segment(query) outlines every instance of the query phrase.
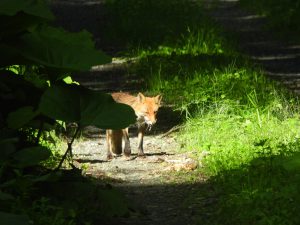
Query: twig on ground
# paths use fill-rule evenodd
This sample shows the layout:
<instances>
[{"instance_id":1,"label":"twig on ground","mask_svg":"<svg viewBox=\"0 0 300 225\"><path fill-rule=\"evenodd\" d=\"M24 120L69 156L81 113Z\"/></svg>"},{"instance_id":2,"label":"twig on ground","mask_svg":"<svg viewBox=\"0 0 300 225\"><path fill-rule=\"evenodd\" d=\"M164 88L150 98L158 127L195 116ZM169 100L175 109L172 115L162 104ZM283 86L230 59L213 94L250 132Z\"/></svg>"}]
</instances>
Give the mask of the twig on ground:
<instances>
[{"instance_id":1,"label":"twig on ground","mask_svg":"<svg viewBox=\"0 0 300 225\"><path fill-rule=\"evenodd\" d=\"M183 125L177 125L173 127L169 130L161 135L160 134L160 138L163 138L169 135L174 132L178 131L179 129L183 128Z\"/></svg>"}]
</instances>

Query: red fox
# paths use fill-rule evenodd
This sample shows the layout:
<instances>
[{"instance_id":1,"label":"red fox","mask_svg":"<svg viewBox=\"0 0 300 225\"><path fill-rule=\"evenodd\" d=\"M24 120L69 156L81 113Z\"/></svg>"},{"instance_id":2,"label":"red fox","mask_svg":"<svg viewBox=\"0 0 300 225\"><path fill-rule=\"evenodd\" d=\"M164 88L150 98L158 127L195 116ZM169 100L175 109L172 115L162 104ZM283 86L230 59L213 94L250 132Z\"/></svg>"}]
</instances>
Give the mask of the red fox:
<instances>
[{"instance_id":1,"label":"red fox","mask_svg":"<svg viewBox=\"0 0 300 225\"><path fill-rule=\"evenodd\" d=\"M133 96L127 93L113 93L112 96L116 102L127 104L133 108L137 117L138 133L138 156L144 156L143 145L143 140L144 134L147 128L150 127L156 123L156 115L161 103L162 96L158 95L154 97L146 97L140 92L137 96ZM107 152L107 159L112 159L114 154L122 154L122 139L125 143L124 148L124 156L130 156L131 152L130 142L129 139L128 128L118 130L106 130Z\"/></svg>"}]
</instances>

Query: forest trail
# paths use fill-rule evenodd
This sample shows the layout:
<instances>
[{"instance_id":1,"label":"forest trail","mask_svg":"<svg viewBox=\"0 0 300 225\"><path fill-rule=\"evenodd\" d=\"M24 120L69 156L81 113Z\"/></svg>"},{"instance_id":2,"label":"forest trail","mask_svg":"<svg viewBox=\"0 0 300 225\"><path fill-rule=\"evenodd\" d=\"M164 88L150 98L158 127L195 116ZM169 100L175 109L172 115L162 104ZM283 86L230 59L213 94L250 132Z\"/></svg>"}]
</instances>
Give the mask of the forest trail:
<instances>
[{"instance_id":1,"label":"forest trail","mask_svg":"<svg viewBox=\"0 0 300 225\"><path fill-rule=\"evenodd\" d=\"M199 209L204 205L214 203L214 198L201 200L195 198L197 192L207 190L211 187L204 184L204 178L200 175L196 174L191 182L191 175L196 168L200 166L192 151L188 153L180 152L180 146L173 132L167 133L173 128L178 126L182 120L179 112L174 112L170 106L163 105L159 110L157 115L158 121L145 136L144 143L145 158L137 157L137 128L134 126L130 128L130 139L132 151L132 157L128 159L122 156L117 157L110 161L106 160L106 148L105 131L92 127L88 127L84 130L83 137L74 142L73 149L75 165L84 170L84 174L97 179L101 183L106 183L124 193L127 198L131 211L131 216L127 218L117 218L107 219L100 224L119 224L147 225L158 224L171 225L194 224L201 216ZM103 20L101 12L102 8L102 1L88 0L52 0L52 8L57 18L57 23L70 31L79 31L85 28L95 36L96 47L113 56L119 49L114 46L102 46L100 28ZM135 60L124 60L116 58L110 64L95 66L88 72L75 74L75 80L85 86L94 90L100 90L108 93L122 91L137 93L143 88L144 81L139 79L135 74L130 73L129 68Z\"/></svg>"},{"instance_id":2,"label":"forest trail","mask_svg":"<svg viewBox=\"0 0 300 225\"><path fill-rule=\"evenodd\" d=\"M100 180L109 179L110 185L124 192L132 206L132 216L128 218L115 218L105 222L109 224L141 224L145 225L160 224L169 225L200 224L206 217L200 209L216 203L216 197L202 199L198 192L209 192L212 187L205 183L205 178L198 174L193 176L193 170L202 165L195 163L206 155L197 155L195 161L193 149L188 149L190 153L183 153L179 151L180 145L173 134L163 136L167 131L180 123L180 115L174 113L170 107L164 106L159 112L157 125L145 136L145 148L146 158L136 157L137 147L136 128L132 128L130 133L133 154L130 160L120 157L116 158L111 161L106 161L106 145L103 131L93 128L87 129L88 137L76 141L74 145L75 160L85 167L85 173ZM300 84L300 46L290 45L274 40L274 36L269 32L264 30L264 19L239 8L238 1L228 0L220 1L206 0L206 6L213 6L210 14L224 29L239 36L239 46L242 52L248 55L255 61L262 64L265 69L267 75L286 84L292 89L296 90ZM57 23L72 31L78 31L84 28L91 32L95 36L96 46L113 55L118 51L118 47L112 46L101 46L101 33L99 28L105 21L101 16L101 1L93 0L52 0L52 7L58 19ZM90 72L76 75L76 80L90 88L107 92L118 91L126 91L137 92L139 88L143 86L143 80L139 80L135 74L128 74L128 68L133 61L116 60L111 64L94 67ZM183 171L176 176L174 171ZM191 176L193 181L189 180Z\"/></svg>"},{"instance_id":3,"label":"forest trail","mask_svg":"<svg viewBox=\"0 0 300 225\"><path fill-rule=\"evenodd\" d=\"M191 204L190 198L200 191L210 187L201 184L204 178L197 176L195 182L190 182L187 172L191 174L198 165L195 160L190 157L191 153L178 153L179 147L175 138L171 135L167 137L163 137L159 134L150 134L145 137L144 146L146 157L137 157L137 138L132 131L130 139L133 153L129 159L123 156L117 157L110 161L106 161L106 149L105 134L101 133L100 137L96 138L85 138L85 140L79 140L74 143L74 157L76 164L79 163L79 167L85 168L83 174L98 179L101 183L105 182L124 193L127 198L131 211L131 216L128 218L115 218L105 221L104 224L147 224L177 224L194 224L199 216L199 212L197 212L206 201L195 201ZM182 171L182 174L174 175L177 171Z\"/></svg>"}]
</instances>

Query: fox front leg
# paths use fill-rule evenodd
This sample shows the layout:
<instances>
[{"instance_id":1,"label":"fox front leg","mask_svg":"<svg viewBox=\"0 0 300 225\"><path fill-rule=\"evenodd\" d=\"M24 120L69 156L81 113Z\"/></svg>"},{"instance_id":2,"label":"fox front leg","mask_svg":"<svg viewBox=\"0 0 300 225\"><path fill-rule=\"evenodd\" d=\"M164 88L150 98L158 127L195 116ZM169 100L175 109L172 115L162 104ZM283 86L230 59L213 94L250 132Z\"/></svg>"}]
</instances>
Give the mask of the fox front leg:
<instances>
[{"instance_id":1,"label":"fox front leg","mask_svg":"<svg viewBox=\"0 0 300 225\"><path fill-rule=\"evenodd\" d=\"M143 148L143 139L147 126L146 124L143 124L139 126L138 131L138 156L145 156Z\"/></svg>"},{"instance_id":2,"label":"fox front leg","mask_svg":"<svg viewBox=\"0 0 300 225\"><path fill-rule=\"evenodd\" d=\"M131 155L131 150L129 137L128 128L124 129L123 130L123 138L125 143L124 150L124 154L127 158L128 157Z\"/></svg>"},{"instance_id":3,"label":"fox front leg","mask_svg":"<svg viewBox=\"0 0 300 225\"><path fill-rule=\"evenodd\" d=\"M107 160L109 160L113 159L112 149L110 148L112 148L111 137L111 132L113 131L109 130L106 130L106 134L107 150Z\"/></svg>"}]
</instances>

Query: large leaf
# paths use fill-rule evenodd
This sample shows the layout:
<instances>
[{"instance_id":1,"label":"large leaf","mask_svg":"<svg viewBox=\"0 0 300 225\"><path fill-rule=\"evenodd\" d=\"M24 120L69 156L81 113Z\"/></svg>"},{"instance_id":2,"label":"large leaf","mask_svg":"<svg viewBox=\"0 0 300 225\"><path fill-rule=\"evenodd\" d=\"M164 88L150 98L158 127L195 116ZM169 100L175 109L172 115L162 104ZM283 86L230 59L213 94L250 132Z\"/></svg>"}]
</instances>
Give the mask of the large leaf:
<instances>
[{"instance_id":1,"label":"large leaf","mask_svg":"<svg viewBox=\"0 0 300 225\"><path fill-rule=\"evenodd\" d=\"M31 224L30 220L29 219L26 215L20 215L14 214L3 212L0 211L0 220L1 225L27 225Z\"/></svg>"},{"instance_id":2,"label":"large leaf","mask_svg":"<svg viewBox=\"0 0 300 225\"><path fill-rule=\"evenodd\" d=\"M3 192L0 190L0 201L5 201L9 200L9 201L14 199L14 197L10 194Z\"/></svg>"},{"instance_id":3,"label":"large leaf","mask_svg":"<svg viewBox=\"0 0 300 225\"><path fill-rule=\"evenodd\" d=\"M55 19L53 14L50 10L45 1L41 0L1 0L0 3L0 14L9 16L13 16L20 12L39 17L51 20Z\"/></svg>"},{"instance_id":4,"label":"large leaf","mask_svg":"<svg viewBox=\"0 0 300 225\"><path fill-rule=\"evenodd\" d=\"M15 152L16 148L16 146L15 146L18 141L18 139L16 138L7 138L1 137L0 140L0 163L2 163L9 159L11 155Z\"/></svg>"},{"instance_id":5,"label":"large leaf","mask_svg":"<svg viewBox=\"0 0 300 225\"><path fill-rule=\"evenodd\" d=\"M102 52L95 49L91 34L86 31L84 31L77 33L71 33L58 28L47 26L42 26L28 33L27 33L20 37L20 44L16 48L23 57L34 62L34 63L44 65L48 67L70 70L89 70L92 66L111 62L111 58L106 55Z\"/></svg>"},{"instance_id":6,"label":"large leaf","mask_svg":"<svg viewBox=\"0 0 300 225\"><path fill-rule=\"evenodd\" d=\"M14 42L14 41L18 42L17 39L19 36L36 26L45 22L43 19L37 19L37 17L31 15L25 14L21 13L23 14L18 14L14 16L10 17L11 16L6 16L0 15L0 36L2 39L1 43L10 43L12 47Z\"/></svg>"},{"instance_id":7,"label":"large leaf","mask_svg":"<svg viewBox=\"0 0 300 225\"><path fill-rule=\"evenodd\" d=\"M116 103L110 95L105 94L87 89L77 85L65 85L52 86L42 95L39 107L39 111L51 118L69 122L76 122L83 126L92 125L105 129L109 128L116 129L124 128L135 122L136 118L133 109L129 106L124 104Z\"/></svg>"},{"instance_id":8,"label":"large leaf","mask_svg":"<svg viewBox=\"0 0 300 225\"><path fill-rule=\"evenodd\" d=\"M44 147L40 146L35 146L37 147L31 147L25 148L17 152L13 155L13 157L17 162L17 164L21 167L33 166L38 164L43 161L49 158L51 154L51 151L48 149Z\"/></svg>"},{"instance_id":9,"label":"large leaf","mask_svg":"<svg viewBox=\"0 0 300 225\"><path fill-rule=\"evenodd\" d=\"M33 119L34 117L38 115L38 112L34 111L32 106L27 106L25 107L19 108L19 109L9 114L7 119L8 127L15 129L21 128L23 126Z\"/></svg>"},{"instance_id":10,"label":"large leaf","mask_svg":"<svg viewBox=\"0 0 300 225\"><path fill-rule=\"evenodd\" d=\"M2 106L1 111L3 116L5 117L11 112L15 111L21 107L30 106L34 107L38 105L40 96L43 92L42 89L37 88L30 82L25 80L22 76L18 76L10 71L0 70L0 101Z\"/></svg>"},{"instance_id":11,"label":"large leaf","mask_svg":"<svg viewBox=\"0 0 300 225\"><path fill-rule=\"evenodd\" d=\"M110 95L108 95L98 92L89 90L81 96L81 118L80 123L85 126L90 125L94 125L101 128L122 128L126 127L130 124L133 124L136 120L136 118L133 109L127 105L118 103L115 102Z\"/></svg>"},{"instance_id":12,"label":"large leaf","mask_svg":"<svg viewBox=\"0 0 300 225\"><path fill-rule=\"evenodd\" d=\"M80 97L80 93L77 88L77 85L64 85L60 86L53 86L47 89L42 96L39 107L39 111L45 115L57 120L61 120L67 122L79 122L80 118L80 105L79 101Z\"/></svg>"}]
</instances>

